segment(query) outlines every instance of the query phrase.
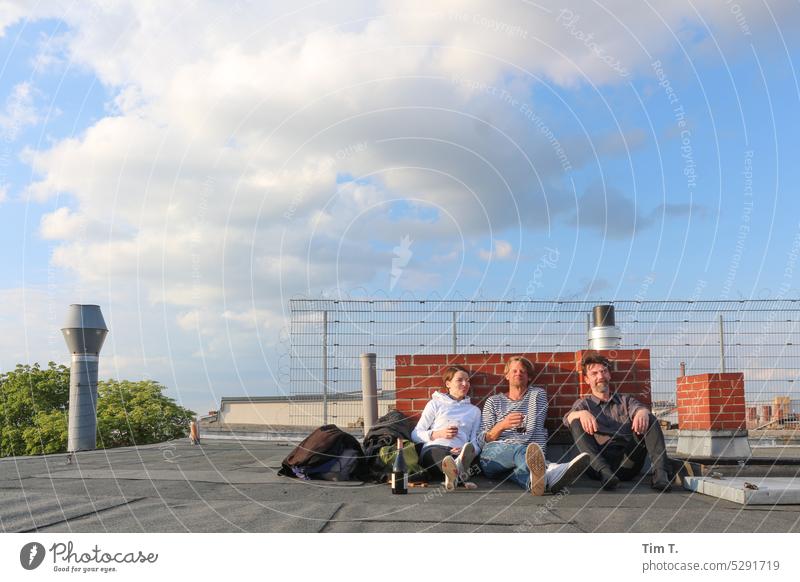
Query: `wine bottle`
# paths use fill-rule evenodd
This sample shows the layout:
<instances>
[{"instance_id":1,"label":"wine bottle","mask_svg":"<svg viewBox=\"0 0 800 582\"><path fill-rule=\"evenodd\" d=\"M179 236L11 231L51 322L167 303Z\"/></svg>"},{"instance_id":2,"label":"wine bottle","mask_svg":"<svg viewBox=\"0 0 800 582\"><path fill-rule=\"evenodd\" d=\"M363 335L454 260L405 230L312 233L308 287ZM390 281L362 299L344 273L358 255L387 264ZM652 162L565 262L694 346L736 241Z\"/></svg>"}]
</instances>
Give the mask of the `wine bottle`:
<instances>
[{"instance_id":1,"label":"wine bottle","mask_svg":"<svg viewBox=\"0 0 800 582\"><path fill-rule=\"evenodd\" d=\"M408 494L408 470L403 453L403 438L397 438L397 455L393 464L391 476L391 488L392 494Z\"/></svg>"}]
</instances>

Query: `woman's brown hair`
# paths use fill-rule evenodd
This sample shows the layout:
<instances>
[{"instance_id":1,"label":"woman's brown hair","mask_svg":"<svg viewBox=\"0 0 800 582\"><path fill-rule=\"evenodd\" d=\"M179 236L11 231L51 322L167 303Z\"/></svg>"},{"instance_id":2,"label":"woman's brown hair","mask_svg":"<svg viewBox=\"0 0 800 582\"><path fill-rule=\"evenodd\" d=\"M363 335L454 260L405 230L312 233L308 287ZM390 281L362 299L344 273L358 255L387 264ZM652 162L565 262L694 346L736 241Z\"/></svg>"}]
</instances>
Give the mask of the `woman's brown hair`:
<instances>
[{"instance_id":1,"label":"woman's brown hair","mask_svg":"<svg viewBox=\"0 0 800 582\"><path fill-rule=\"evenodd\" d=\"M447 367L442 377L445 384L451 380L455 375L456 373L461 372L465 372L469 377L470 373L466 368L459 366L456 365Z\"/></svg>"}]
</instances>

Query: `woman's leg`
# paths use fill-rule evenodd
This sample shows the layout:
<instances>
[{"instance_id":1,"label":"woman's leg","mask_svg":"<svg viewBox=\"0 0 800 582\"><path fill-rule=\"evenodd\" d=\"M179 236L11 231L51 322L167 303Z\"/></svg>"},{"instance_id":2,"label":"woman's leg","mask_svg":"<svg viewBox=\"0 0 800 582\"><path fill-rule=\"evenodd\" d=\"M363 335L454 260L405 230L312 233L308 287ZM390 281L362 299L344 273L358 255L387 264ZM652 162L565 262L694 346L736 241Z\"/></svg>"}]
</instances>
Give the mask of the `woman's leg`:
<instances>
[{"instance_id":1,"label":"woman's leg","mask_svg":"<svg viewBox=\"0 0 800 582\"><path fill-rule=\"evenodd\" d=\"M444 479L444 475L441 470L441 464L443 459L447 456L452 456L448 447L438 445L434 445L429 447L424 448L422 452L421 461L422 466L425 470L429 481L440 481Z\"/></svg>"}]
</instances>

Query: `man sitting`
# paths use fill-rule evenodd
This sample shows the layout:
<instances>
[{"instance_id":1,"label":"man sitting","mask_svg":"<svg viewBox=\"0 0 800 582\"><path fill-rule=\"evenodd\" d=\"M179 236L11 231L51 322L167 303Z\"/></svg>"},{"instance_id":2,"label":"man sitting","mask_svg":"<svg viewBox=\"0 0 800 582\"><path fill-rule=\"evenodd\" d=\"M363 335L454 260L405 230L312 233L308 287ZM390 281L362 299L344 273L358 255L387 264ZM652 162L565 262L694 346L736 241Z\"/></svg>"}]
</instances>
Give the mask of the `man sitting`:
<instances>
[{"instance_id":1,"label":"man sitting","mask_svg":"<svg viewBox=\"0 0 800 582\"><path fill-rule=\"evenodd\" d=\"M665 492L672 490L669 461L667 457L663 433L657 420L643 404L631 396L611 391L610 361L600 354L592 353L584 357L582 364L584 378L592 393L578 399L562 420L569 429L579 451L590 455L590 466L586 472L588 476L601 481L603 490L614 490L621 480L630 481L640 473L647 454L653 467L652 488Z\"/></svg>"},{"instance_id":2,"label":"man sitting","mask_svg":"<svg viewBox=\"0 0 800 582\"><path fill-rule=\"evenodd\" d=\"M505 377L509 385L508 394L498 393L488 398L483 408L481 432L479 439L483 448L480 458L480 466L487 477L494 479L508 479L539 497L547 491L556 494L571 485L588 466L589 456L581 453L568 463L554 463L546 461L545 452L548 436L544 425L548 407L546 391L543 387L530 385L534 372L533 364L522 356L513 356L508 359L505 366Z\"/></svg>"}]
</instances>

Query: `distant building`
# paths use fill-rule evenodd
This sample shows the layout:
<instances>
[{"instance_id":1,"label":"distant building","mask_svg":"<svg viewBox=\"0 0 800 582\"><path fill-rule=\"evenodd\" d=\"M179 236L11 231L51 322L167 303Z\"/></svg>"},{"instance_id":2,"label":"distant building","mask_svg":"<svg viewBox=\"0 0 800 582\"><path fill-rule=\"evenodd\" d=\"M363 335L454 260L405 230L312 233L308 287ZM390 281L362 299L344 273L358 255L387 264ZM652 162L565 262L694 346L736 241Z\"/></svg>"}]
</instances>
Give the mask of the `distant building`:
<instances>
[{"instance_id":1,"label":"distant building","mask_svg":"<svg viewBox=\"0 0 800 582\"><path fill-rule=\"evenodd\" d=\"M232 425L283 426L321 426L324 421L322 394L309 395L240 397L222 397L217 422L221 424ZM353 428L363 425L362 394L358 393L341 393L328 395L328 423L337 425L343 428ZM395 406L395 391L381 390L378 395L378 416L384 415Z\"/></svg>"}]
</instances>

